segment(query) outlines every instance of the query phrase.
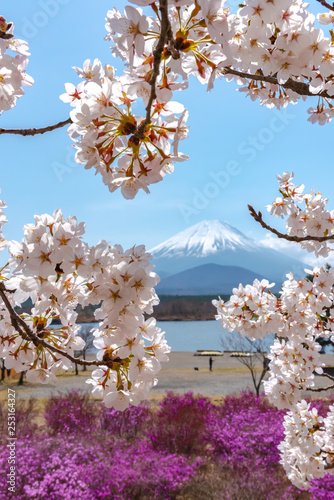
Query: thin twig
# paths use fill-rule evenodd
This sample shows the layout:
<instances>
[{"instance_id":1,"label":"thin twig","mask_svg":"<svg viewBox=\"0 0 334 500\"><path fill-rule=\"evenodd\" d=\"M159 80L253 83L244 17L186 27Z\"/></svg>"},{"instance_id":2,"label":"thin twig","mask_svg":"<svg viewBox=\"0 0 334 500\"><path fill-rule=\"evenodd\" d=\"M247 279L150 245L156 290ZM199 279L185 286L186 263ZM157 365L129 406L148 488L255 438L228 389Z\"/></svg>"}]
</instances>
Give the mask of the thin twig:
<instances>
[{"instance_id":1,"label":"thin twig","mask_svg":"<svg viewBox=\"0 0 334 500\"><path fill-rule=\"evenodd\" d=\"M332 5L331 5L327 2L324 0L315 0L317 1L323 6L329 9L329 10L334 11L334 4Z\"/></svg>"},{"instance_id":2,"label":"thin twig","mask_svg":"<svg viewBox=\"0 0 334 500\"><path fill-rule=\"evenodd\" d=\"M266 229L280 238L289 241L295 242L314 241L321 242L334 240L334 235L328 236L314 236L308 235L303 237L293 236L288 235L280 232L274 228L273 228L263 221L262 214L259 210L257 213L251 205L247 205L251 215L254 219L257 222L265 229Z\"/></svg>"},{"instance_id":3,"label":"thin twig","mask_svg":"<svg viewBox=\"0 0 334 500\"><path fill-rule=\"evenodd\" d=\"M305 390L309 391L316 392L321 392L326 391L330 389L334 389L334 385L325 387L317 388L308 388Z\"/></svg>"},{"instance_id":4,"label":"thin twig","mask_svg":"<svg viewBox=\"0 0 334 500\"><path fill-rule=\"evenodd\" d=\"M334 381L334 377L326 373L322 373L321 376L324 377L328 378L333 381Z\"/></svg>"},{"instance_id":5,"label":"thin twig","mask_svg":"<svg viewBox=\"0 0 334 500\"><path fill-rule=\"evenodd\" d=\"M43 128L21 129L5 129L1 128L0 131L0 135L5 134L10 134L26 136L32 136L52 131L56 129L61 128L73 122L72 121L70 117L69 119L60 122L54 125L48 126Z\"/></svg>"},{"instance_id":6,"label":"thin twig","mask_svg":"<svg viewBox=\"0 0 334 500\"><path fill-rule=\"evenodd\" d=\"M280 84L275 76L268 76L257 74L252 74L245 72L238 71L228 67L224 67L223 74L231 74L243 78L270 83L271 84L278 85L283 88L289 89L302 96L313 96L318 97L331 98L326 90L318 93L313 93L311 92L308 84L301 82L296 81L290 78L284 84Z\"/></svg>"},{"instance_id":7,"label":"thin twig","mask_svg":"<svg viewBox=\"0 0 334 500\"><path fill-rule=\"evenodd\" d=\"M41 346L50 351L51 351L60 356L69 359L72 363L76 363L82 366L107 366L107 361L87 361L76 358L56 347L49 344L44 340L38 337L31 329L27 324L15 311L8 299L5 292L7 291L3 283L0 283L0 295L10 315L12 325L14 328L24 340L31 341L36 347Z\"/></svg>"},{"instance_id":8,"label":"thin twig","mask_svg":"<svg viewBox=\"0 0 334 500\"><path fill-rule=\"evenodd\" d=\"M334 455L334 452L326 451L322 449L320 451L329 455Z\"/></svg>"}]
</instances>

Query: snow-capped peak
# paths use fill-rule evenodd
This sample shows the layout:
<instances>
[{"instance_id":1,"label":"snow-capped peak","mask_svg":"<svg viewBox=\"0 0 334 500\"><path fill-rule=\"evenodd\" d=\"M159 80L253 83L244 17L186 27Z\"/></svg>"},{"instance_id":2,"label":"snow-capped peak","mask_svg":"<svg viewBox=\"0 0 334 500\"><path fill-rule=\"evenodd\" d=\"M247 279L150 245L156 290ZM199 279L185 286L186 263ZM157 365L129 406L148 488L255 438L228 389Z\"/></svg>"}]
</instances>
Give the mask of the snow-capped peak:
<instances>
[{"instance_id":1,"label":"snow-capped peak","mask_svg":"<svg viewBox=\"0 0 334 500\"><path fill-rule=\"evenodd\" d=\"M155 258L183 256L186 257L205 257L211 255L216 254L225 250L234 250L241 249L252 252L258 248L255 242L226 222L222 222L218 220L206 220L188 228L150 250Z\"/></svg>"}]
</instances>

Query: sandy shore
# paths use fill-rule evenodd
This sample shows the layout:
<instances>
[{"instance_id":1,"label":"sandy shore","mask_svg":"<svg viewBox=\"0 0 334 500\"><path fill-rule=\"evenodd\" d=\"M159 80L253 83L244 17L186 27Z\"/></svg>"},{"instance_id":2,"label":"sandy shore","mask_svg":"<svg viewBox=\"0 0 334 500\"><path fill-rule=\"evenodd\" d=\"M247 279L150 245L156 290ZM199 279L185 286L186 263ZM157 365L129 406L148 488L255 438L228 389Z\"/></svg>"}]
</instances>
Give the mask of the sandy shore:
<instances>
[{"instance_id":1,"label":"sandy shore","mask_svg":"<svg viewBox=\"0 0 334 500\"><path fill-rule=\"evenodd\" d=\"M250 373L239 361L228 354L218 357L214 357L213 372L209 372L209 358L196 356L191 352L171 352L169 363L163 363L163 368L158 377L159 381L157 386L151 390L153 399L158 399L168 391L183 393L190 391L199 394L218 397L239 392L246 389L253 389ZM64 375L57 377L57 382L50 384L31 384L25 381L24 386L17 386L17 381L11 380L0 385L0 400L7 400L7 387L15 388L17 398L47 398L60 392L64 393L73 389L80 389L89 393L92 387L84 381L89 378L89 372L82 372L79 366L79 376L75 376L71 370ZM330 384L330 380L317 376L315 380L316 387L326 386ZM322 355L323 362L327 365L334 365L334 355ZM318 397L329 392L324 393L317 393ZM329 394L334 394L334 390L330 390ZM308 395L313 394L308 391Z\"/></svg>"}]
</instances>

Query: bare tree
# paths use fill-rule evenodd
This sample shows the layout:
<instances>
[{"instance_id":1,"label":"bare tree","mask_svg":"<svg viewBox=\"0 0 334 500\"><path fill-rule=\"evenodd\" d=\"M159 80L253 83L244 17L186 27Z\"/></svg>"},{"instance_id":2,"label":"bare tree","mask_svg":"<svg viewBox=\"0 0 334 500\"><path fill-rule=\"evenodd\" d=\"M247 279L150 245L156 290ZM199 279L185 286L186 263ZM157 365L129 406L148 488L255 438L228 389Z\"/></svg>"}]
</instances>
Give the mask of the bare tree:
<instances>
[{"instance_id":1,"label":"bare tree","mask_svg":"<svg viewBox=\"0 0 334 500\"><path fill-rule=\"evenodd\" d=\"M81 326L80 335L81 338L85 341L85 345L83 349L79 351L75 351L75 357L82 357L83 360L86 361L86 354L91 347L93 347L93 342L94 338L91 332L91 327L85 326ZM75 374L78 375L78 366L76 362L75 365ZM86 365L83 365L83 371L86 371L87 369Z\"/></svg>"},{"instance_id":2,"label":"bare tree","mask_svg":"<svg viewBox=\"0 0 334 500\"><path fill-rule=\"evenodd\" d=\"M259 339L251 340L247 337L243 337L239 334L226 331L221 339L221 343L225 351L227 347L229 351L234 351L237 361L246 366L250 372L255 391L258 397L260 393L261 386L266 374L269 370L269 361L267 354L266 348L268 348L267 343L264 339Z\"/></svg>"},{"instance_id":3,"label":"bare tree","mask_svg":"<svg viewBox=\"0 0 334 500\"><path fill-rule=\"evenodd\" d=\"M1 382L5 380L5 376L6 370L5 366L4 359L1 359Z\"/></svg>"},{"instance_id":4,"label":"bare tree","mask_svg":"<svg viewBox=\"0 0 334 500\"><path fill-rule=\"evenodd\" d=\"M19 386L24 384L24 377L26 373L26 371L21 371L20 373L20 377L17 385L19 385Z\"/></svg>"},{"instance_id":5,"label":"bare tree","mask_svg":"<svg viewBox=\"0 0 334 500\"><path fill-rule=\"evenodd\" d=\"M6 374L8 378L9 377L11 373L11 369L6 369L4 359L2 359L1 362L1 382L5 380Z\"/></svg>"},{"instance_id":6,"label":"bare tree","mask_svg":"<svg viewBox=\"0 0 334 500\"><path fill-rule=\"evenodd\" d=\"M1 365L0 369L1 371L1 375L0 382L4 382L7 374L7 377L9 377L11 373L11 369L6 369L4 359L1 359ZM22 371L21 370L20 375L17 386L18 385L23 385L24 381L24 378L26 371Z\"/></svg>"}]
</instances>

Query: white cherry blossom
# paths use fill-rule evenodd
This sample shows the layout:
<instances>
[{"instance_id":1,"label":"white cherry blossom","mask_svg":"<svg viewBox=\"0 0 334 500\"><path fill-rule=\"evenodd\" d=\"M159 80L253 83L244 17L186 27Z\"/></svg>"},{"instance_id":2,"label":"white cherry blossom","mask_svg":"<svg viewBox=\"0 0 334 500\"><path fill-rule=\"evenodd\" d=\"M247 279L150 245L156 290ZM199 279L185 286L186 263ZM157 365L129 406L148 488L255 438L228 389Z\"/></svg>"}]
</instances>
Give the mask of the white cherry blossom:
<instances>
[{"instance_id":1,"label":"white cherry blossom","mask_svg":"<svg viewBox=\"0 0 334 500\"><path fill-rule=\"evenodd\" d=\"M13 23L8 23L3 16L0 16L0 114L4 111L8 110L16 106L17 99L24 94L22 86L31 86L34 82L32 78L24 72L28 63L29 49L27 42L15 38L13 33L14 27ZM11 55L11 52L15 54L15 56Z\"/></svg>"},{"instance_id":2,"label":"white cherry blossom","mask_svg":"<svg viewBox=\"0 0 334 500\"><path fill-rule=\"evenodd\" d=\"M270 292L268 282L255 280L253 285L240 286L232 290L233 294L227 302L221 300L213 302L217 309L216 319L221 321L222 327L231 331L235 330L251 338L262 338L269 333L275 333L277 337L270 349L269 359L270 376L264 383L264 388L270 402L279 408L290 410L285 419L285 439L279 446L283 464L290 479L297 487L307 489L312 478L324 476L325 467L333 465L333 409L323 421L303 399L303 392L313 388L315 373L322 375L324 365L321 359L319 338L333 339L332 326L334 322L333 310L334 296L334 269L316 267L310 270L305 270L307 277L296 280L292 273L288 274L278 298ZM293 173L286 172L277 176L281 196L267 207L272 216L286 217L287 231L290 236L304 236L320 237L334 235L334 213L326 209L328 201L319 193L304 194L304 185L296 186L292 183ZM299 243L302 247L319 255L328 255L332 249L328 241L307 240Z\"/></svg>"},{"instance_id":3,"label":"white cherry blossom","mask_svg":"<svg viewBox=\"0 0 334 500\"><path fill-rule=\"evenodd\" d=\"M160 362L168 360L167 354L170 350L161 331L153 320L144 321L144 314L151 314L158 300L153 287L160 281L150 262L151 257L143 245L126 250L118 245L111 247L106 241L101 241L93 248L83 241L84 225L72 216L66 220L59 209L51 215L35 216L35 223L24 226L24 239L20 242L8 242L11 273L0 269L0 279L4 280L5 289L12 292L6 294L13 308L30 299L33 304L31 312L20 316L25 323L25 334L12 326L10 314L4 302L0 298L0 352L7 368L27 372L27 380L34 383L50 383L55 380L55 373L61 369L67 369L72 365L67 355L74 357L74 352L82 349L85 344L80 335L76 309L78 305L100 304L99 308L94 312L99 326L92 333L95 337L94 343L99 350L96 360L100 366L93 373L89 383L93 385L93 394L104 398L106 404L123 410L130 404L137 404L148 395L149 390L155 383L155 377L161 366ZM6 220L3 210L6 205L0 200L0 230L1 250L7 245L2 235L2 227ZM60 320L60 326L50 326L55 319ZM50 346L57 349L56 357Z\"/></svg>"}]
</instances>

